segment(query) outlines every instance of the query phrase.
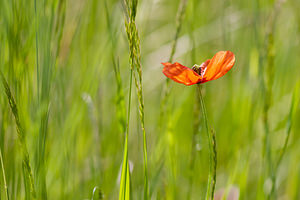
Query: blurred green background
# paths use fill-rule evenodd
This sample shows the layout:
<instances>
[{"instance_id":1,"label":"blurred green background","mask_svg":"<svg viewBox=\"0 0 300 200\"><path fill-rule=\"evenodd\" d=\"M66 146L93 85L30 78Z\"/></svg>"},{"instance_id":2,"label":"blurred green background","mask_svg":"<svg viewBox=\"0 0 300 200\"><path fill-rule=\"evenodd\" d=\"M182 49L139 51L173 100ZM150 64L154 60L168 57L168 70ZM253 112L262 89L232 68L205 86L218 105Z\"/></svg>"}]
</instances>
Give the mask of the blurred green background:
<instances>
[{"instance_id":1,"label":"blurred green background","mask_svg":"<svg viewBox=\"0 0 300 200\"><path fill-rule=\"evenodd\" d=\"M97 193L101 192L104 199L118 199L119 179L123 156L124 135L118 121L118 95L114 64L119 66L125 98L127 104L130 71L129 60L129 49L124 26L124 3L116 0L46 0L42 1L0 0L0 68L10 87L17 104L21 123L24 128L38 199L101 199ZM242 199L267 199L272 184L270 173L266 168L264 146L265 139L264 118L268 115L269 138L272 166L277 161L282 150L289 127L292 123L288 145L281 163L275 174L277 199L300 199L300 123L299 94L293 92L299 83L300 71L300 0L287 0L278 4L271 0L258 1L220 0L203 1L188 0L177 45L174 60L190 67L212 57L219 50L231 50L236 56L236 63L232 70L220 79L203 84L203 90L210 126L216 131L218 159L216 193L220 196L222 191L232 191ZM145 125L147 135L149 184L151 199L203 199L206 189L208 166L208 144L202 123L194 129L192 125L203 118L195 113L198 108L196 87L170 83L170 95L168 100L169 120L165 122L161 116L161 104L166 78L162 73L162 62L168 61L176 29L176 16L180 0L139 0L136 21L140 36L145 108ZM0 198L6 200L3 172L6 180L10 199L25 199L25 189L23 181L22 158L14 119L2 84L0 90L0 143L3 167L0 176ZM144 178L143 173L142 135L140 129L136 91L133 85L131 117L129 137L129 157L131 168L131 186L133 199L142 199ZM296 105L290 112L292 102Z\"/></svg>"}]
</instances>

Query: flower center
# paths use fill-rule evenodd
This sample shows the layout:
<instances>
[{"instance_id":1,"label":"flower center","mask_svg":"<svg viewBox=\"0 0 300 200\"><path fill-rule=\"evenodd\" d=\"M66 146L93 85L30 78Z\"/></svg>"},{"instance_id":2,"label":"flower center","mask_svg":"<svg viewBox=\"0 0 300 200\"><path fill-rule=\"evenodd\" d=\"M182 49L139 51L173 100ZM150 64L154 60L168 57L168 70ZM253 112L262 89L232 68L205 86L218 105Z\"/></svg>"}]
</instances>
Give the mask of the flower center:
<instances>
[{"instance_id":1,"label":"flower center","mask_svg":"<svg viewBox=\"0 0 300 200\"><path fill-rule=\"evenodd\" d=\"M197 74L201 75L201 66L196 64L192 67L192 70L196 72Z\"/></svg>"},{"instance_id":2,"label":"flower center","mask_svg":"<svg viewBox=\"0 0 300 200\"><path fill-rule=\"evenodd\" d=\"M203 77L203 75L204 75L206 71L206 67L204 67L204 63L203 63L200 65L195 64L192 68L192 70L196 72L198 74Z\"/></svg>"}]
</instances>

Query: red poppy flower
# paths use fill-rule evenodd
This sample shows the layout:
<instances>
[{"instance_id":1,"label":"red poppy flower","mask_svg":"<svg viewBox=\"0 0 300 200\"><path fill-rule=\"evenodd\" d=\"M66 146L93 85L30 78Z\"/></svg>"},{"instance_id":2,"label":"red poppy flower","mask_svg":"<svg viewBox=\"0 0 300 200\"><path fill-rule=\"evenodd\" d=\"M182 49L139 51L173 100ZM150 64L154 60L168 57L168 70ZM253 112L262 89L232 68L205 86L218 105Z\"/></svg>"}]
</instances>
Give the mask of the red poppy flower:
<instances>
[{"instance_id":1,"label":"red poppy flower","mask_svg":"<svg viewBox=\"0 0 300 200\"><path fill-rule=\"evenodd\" d=\"M188 86L200 83L204 83L208 81L214 80L219 78L226 74L233 66L235 63L235 55L230 51L218 51L212 59L207 60L199 66L200 65L193 65L192 69L182 65L180 63L176 62L172 64L170 63L161 63L164 65L163 72L166 76L176 82L181 83Z\"/></svg>"}]
</instances>

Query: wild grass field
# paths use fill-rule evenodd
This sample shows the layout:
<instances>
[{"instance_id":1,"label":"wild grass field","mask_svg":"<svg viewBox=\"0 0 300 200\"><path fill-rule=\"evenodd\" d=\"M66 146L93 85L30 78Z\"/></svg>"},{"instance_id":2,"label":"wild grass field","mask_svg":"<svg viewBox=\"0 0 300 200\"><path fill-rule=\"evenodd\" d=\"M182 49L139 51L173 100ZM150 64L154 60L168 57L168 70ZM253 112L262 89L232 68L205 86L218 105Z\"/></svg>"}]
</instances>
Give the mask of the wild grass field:
<instances>
[{"instance_id":1,"label":"wild grass field","mask_svg":"<svg viewBox=\"0 0 300 200\"><path fill-rule=\"evenodd\" d=\"M0 199L8 200L21 199L65 199L150 199L184 200L199 199L232 200L241 199L300 200L300 112L300 0L256 0L250 1L228 0L61 0L0 0ZM162 62L179 62L188 67L204 62L223 50L231 50L235 55L236 63L230 71L220 79L198 85L186 86L168 79L162 72Z\"/></svg>"}]
</instances>

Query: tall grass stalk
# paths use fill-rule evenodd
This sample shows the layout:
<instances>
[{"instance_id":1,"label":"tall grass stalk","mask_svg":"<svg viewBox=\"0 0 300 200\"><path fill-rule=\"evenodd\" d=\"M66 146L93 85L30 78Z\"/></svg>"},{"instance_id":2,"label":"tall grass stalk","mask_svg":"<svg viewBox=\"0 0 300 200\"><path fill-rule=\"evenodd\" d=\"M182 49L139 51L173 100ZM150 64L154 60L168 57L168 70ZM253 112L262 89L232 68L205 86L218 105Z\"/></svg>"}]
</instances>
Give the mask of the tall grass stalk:
<instances>
[{"instance_id":1,"label":"tall grass stalk","mask_svg":"<svg viewBox=\"0 0 300 200\"><path fill-rule=\"evenodd\" d=\"M212 175L213 173L212 181L213 179L212 188L211 195L211 199L214 199L214 195L216 183L217 173L216 174L217 166L217 151L216 136L215 132L212 128L210 132L211 134L211 141L210 141L212 145L213 149L212 147L213 152L212 156L213 164L213 170Z\"/></svg>"},{"instance_id":2,"label":"tall grass stalk","mask_svg":"<svg viewBox=\"0 0 300 200\"><path fill-rule=\"evenodd\" d=\"M0 158L2 173L4 186L5 194L6 199L9 200L9 195L8 188L6 180L5 170L3 160L2 154L2 150L0 147ZM0 195L1 197L1 193Z\"/></svg>"},{"instance_id":3,"label":"tall grass stalk","mask_svg":"<svg viewBox=\"0 0 300 200\"><path fill-rule=\"evenodd\" d=\"M128 40L129 44L130 54L130 58L131 76L133 75L134 80L137 91L139 106L140 122L142 130L143 138L143 154L144 176L144 199L147 200L149 196L148 181L147 147L146 133L145 129L144 116L145 116L144 111L144 105L143 88L141 59L140 50L140 41L138 32L135 21L137 9L138 0L125 0L125 5L126 9L125 14L126 15L125 20L125 26ZM130 112L130 110L127 111Z\"/></svg>"},{"instance_id":4,"label":"tall grass stalk","mask_svg":"<svg viewBox=\"0 0 300 200\"><path fill-rule=\"evenodd\" d=\"M272 154L270 134L269 119L268 114L272 103L273 93L272 89L274 81L275 65L275 60L274 37L276 19L276 16L278 16L279 10L283 1L281 0L277 0L274 5L274 8L271 13L269 19L267 26L266 35L265 54L262 56L266 58L265 77L265 81L262 81L262 85L264 96L263 120L265 136L264 145L264 153L266 160L269 175L271 179L272 183L272 189L268 195L268 199L276 199L276 190L275 192L276 184L276 176L274 167L272 159Z\"/></svg>"},{"instance_id":5,"label":"tall grass stalk","mask_svg":"<svg viewBox=\"0 0 300 200\"><path fill-rule=\"evenodd\" d=\"M217 157L216 140L214 131L210 131L209 128L208 119L205 105L201 90L201 87L198 83L197 88L198 86L198 92L201 106L202 114L203 117L206 130L207 138L208 138L209 154L209 168L208 181L206 195L205 200L214 199L214 193L216 181L216 173L217 161Z\"/></svg>"},{"instance_id":6,"label":"tall grass stalk","mask_svg":"<svg viewBox=\"0 0 300 200\"><path fill-rule=\"evenodd\" d=\"M0 77L5 90L6 95L12 112L15 118L16 127L22 155L23 160L22 161L23 170L24 174L24 183L25 187L29 186L30 193L29 194L27 190L24 191L27 193L26 196L27 199L36 199L36 192L30 163L29 156L26 144L25 131L21 124L19 117L18 110L18 109L10 88L1 70L0 72Z\"/></svg>"}]
</instances>

